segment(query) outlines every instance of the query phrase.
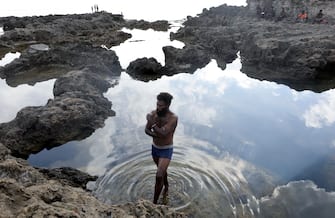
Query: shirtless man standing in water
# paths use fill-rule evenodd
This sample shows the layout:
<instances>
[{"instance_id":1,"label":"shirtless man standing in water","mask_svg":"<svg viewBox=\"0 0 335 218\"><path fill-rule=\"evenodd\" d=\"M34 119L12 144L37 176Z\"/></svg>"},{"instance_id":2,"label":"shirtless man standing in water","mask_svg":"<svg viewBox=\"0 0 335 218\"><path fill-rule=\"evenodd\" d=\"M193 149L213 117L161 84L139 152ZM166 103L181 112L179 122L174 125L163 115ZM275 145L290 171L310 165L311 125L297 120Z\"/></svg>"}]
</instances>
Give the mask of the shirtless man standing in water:
<instances>
[{"instance_id":1,"label":"shirtless man standing in water","mask_svg":"<svg viewBox=\"0 0 335 218\"><path fill-rule=\"evenodd\" d=\"M153 160L157 166L156 179L153 204L157 204L158 199L164 185L163 197L163 201L166 201L168 190L167 169L171 160L173 151L173 136L177 125L178 117L172 112L169 109L173 96L168 93L162 92L157 97L157 102L156 109L147 115L147 123L145 129L145 133L153 138L152 149L152 156Z\"/></svg>"}]
</instances>

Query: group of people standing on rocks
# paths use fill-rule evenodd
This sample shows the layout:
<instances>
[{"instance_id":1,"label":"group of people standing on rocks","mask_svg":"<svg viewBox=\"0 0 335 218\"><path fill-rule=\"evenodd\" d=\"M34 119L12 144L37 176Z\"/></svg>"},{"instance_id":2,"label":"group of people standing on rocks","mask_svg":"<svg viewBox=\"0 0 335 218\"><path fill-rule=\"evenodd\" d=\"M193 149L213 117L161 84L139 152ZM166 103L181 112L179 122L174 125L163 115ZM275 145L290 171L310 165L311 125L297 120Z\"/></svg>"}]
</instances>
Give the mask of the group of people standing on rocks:
<instances>
[{"instance_id":1,"label":"group of people standing on rocks","mask_svg":"<svg viewBox=\"0 0 335 218\"><path fill-rule=\"evenodd\" d=\"M287 19L293 16L289 16L284 7L282 9L279 15L277 16L276 16L274 8L272 7L273 6L264 8L266 7L261 8L260 5L257 5L256 10L257 17L265 19L274 20L279 21ZM309 18L307 12L304 10L302 10L297 16L295 20L297 22L307 22ZM325 19L324 18L323 10L319 10L318 14L316 15L312 21L314 23L327 23Z\"/></svg>"},{"instance_id":2,"label":"group of people standing on rocks","mask_svg":"<svg viewBox=\"0 0 335 218\"><path fill-rule=\"evenodd\" d=\"M315 17L312 21L314 23L327 23L327 22L324 18L323 10L322 9L320 10L319 11ZM301 13L299 13L297 17L297 21L302 22L307 22L308 20L308 15L306 11L304 10L302 10Z\"/></svg>"},{"instance_id":3,"label":"group of people standing on rocks","mask_svg":"<svg viewBox=\"0 0 335 218\"><path fill-rule=\"evenodd\" d=\"M92 13L97 12L99 12L99 8L97 4L96 4L92 6L91 7Z\"/></svg>"}]
</instances>

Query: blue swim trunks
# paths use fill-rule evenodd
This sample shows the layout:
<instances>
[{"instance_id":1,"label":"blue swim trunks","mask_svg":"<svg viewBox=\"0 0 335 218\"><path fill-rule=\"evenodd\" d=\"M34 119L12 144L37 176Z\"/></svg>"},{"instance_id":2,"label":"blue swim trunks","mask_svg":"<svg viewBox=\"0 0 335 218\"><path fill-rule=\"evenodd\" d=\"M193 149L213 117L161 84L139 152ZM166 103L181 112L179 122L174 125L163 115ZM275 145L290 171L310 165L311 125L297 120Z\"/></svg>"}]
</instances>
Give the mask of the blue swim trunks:
<instances>
[{"instance_id":1,"label":"blue swim trunks","mask_svg":"<svg viewBox=\"0 0 335 218\"><path fill-rule=\"evenodd\" d=\"M152 145L152 156L154 157L163 158L167 158L171 160L173 152L173 145L161 146Z\"/></svg>"}]
</instances>

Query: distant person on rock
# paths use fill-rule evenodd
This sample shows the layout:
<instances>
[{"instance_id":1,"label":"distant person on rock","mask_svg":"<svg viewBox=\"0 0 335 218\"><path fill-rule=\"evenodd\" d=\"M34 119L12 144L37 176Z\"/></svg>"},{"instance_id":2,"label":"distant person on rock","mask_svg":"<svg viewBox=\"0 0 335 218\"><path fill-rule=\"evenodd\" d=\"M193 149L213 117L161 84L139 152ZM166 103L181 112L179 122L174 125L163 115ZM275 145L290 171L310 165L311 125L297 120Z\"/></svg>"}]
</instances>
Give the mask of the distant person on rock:
<instances>
[{"instance_id":1,"label":"distant person on rock","mask_svg":"<svg viewBox=\"0 0 335 218\"><path fill-rule=\"evenodd\" d=\"M275 11L272 5L268 10L267 15L268 15L268 19L274 19L275 17Z\"/></svg>"},{"instance_id":2,"label":"distant person on rock","mask_svg":"<svg viewBox=\"0 0 335 218\"><path fill-rule=\"evenodd\" d=\"M99 10L98 5L96 3L94 6L94 12L98 12Z\"/></svg>"},{"instance_id":3,"label":"distant person on rock","mask_svg":"<svg viewBox=\"0 0 335 218\"><path fill-rule=\"evenodd\" d=\"M156 109L148 114L147 115L147 123L145 129L145 133L153 138L152 147L152 157L157 167L156 176L154 195L153 203L157 204L160 194L164 185L163 196L163 203L167 205L168 189L169 186L167 176L167 169L171 160L173 151L173 138L175 130L177 126L178 117L174 113L170 111L169 107L171 103L173 96L165 92L163 92L157 95Z\"/></svg>"},{"instance_id":4,"label":"distant person on rock","mask_svg":"<svg viewBox=\"0 0 335 218\"><path fill-rule=\"evenodd\" d=\"M302 11L300 14L298 14L297 20L300 22L307 22L308 17L307 13L303 10Z\"/></svg>"},{"instance_id":5,"label":"distant person on rock","mask_svg":"<svg viewBox=\"0 0 335 218\"><path fill-rule=\"evenodd\" d=\"M316 16L314 21L316 22L314 23L324 23L325 21L324 22L324 17L323 10L320 10Z\"/></svg>"},{"instance_id":6,"label":"distant person on rock","mask_svg":"<svg viewBox=\"0 0 335 218\"><path fill-rule=\"evenodd\" d=\"M261 11L261 18L265 18L265 10L264 7Z\"/></svg>"},{"instance_id":7,"label":"distant person on rock","mask_svg":"<svg viewBox=\"0 0 335 218\"><path fill-rule=\"evenodd\" d=\"M279 16L277 20L280 21L284 20L287 16L287 14L284 8L282 8L282 9Z\"/></svg>"}]
</instances>

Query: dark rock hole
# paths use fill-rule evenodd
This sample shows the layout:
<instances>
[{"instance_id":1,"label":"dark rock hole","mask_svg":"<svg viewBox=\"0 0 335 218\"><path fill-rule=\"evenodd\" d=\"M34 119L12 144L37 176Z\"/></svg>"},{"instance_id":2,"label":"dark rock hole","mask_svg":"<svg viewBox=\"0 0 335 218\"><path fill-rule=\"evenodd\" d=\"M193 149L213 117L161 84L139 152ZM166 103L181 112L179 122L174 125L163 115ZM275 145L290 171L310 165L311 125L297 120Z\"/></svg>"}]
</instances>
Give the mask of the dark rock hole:
<instances>
[{"instance_id":1,"label":"dark rock hole","mask_svg":"<svg viewBox=\"0 0 335 218\"><path fill-rule=\"evenodd\" d=\"M316 70L318 73L317 79L325 80L328 79L334 79L335 77L335 62L328 62L325 66L321 68L317 68Z\"/></svg>"}]
</instances>

